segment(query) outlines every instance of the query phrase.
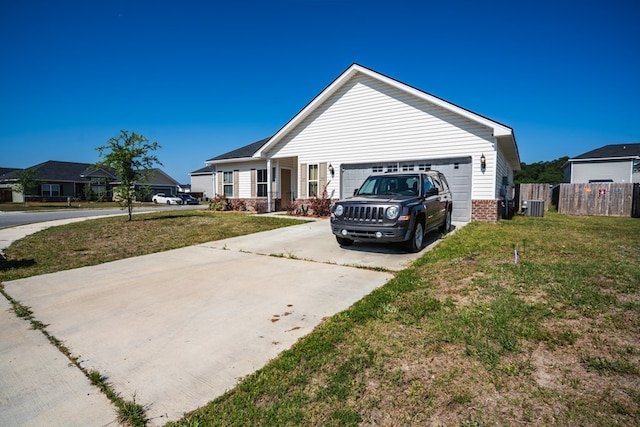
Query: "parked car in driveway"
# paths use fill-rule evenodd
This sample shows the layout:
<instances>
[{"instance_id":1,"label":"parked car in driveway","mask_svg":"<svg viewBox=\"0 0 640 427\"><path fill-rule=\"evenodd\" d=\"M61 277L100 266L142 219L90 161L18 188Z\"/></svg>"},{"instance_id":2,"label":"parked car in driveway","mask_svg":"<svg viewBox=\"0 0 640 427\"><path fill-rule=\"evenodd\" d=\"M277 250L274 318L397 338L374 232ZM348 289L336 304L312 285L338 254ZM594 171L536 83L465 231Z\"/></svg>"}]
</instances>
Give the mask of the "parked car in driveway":
<instances>
[{"instance_id":1,"label":"parked car in driveway","mask_svg":"<svg viewBox=\"0 0 640 427\"><path fill-rule=\"evenodd\" d=\"M178 196L183 202L183 204L190 205L198 205L200 201L196 198L190 195L191 194L181 193L183 194L178 194Z\"/></svg>"},{"instance_id":2,"label":"parked car in driveway","mask_svg":"<svg viewBox=\"0 0 640 427\"><path fill-rule=\"evenodd\" d=\"M374 242L403 242L408 252L418 252L423 248L425 233L439 228L441 232L446 233L451 229L452 197L447 181L443 174L434 170L429 171L377 174L369 176L353 196L336 202L331 209L331 228L340 246L352 245L356 240Z\"/></svg>"},{"instance_id":3,"label":"parked car in driveway","mask_svg":"<svg viewBox=\"0 0 640 427\"><path fill-rule=\"evenodd\" d=\"M177 196L171 194L167 195L164 193L156 193L152 198L153 203L158 204L174 204L179 205L183 204L183 202L181 198Z\"/></svg>"}]
</instances>

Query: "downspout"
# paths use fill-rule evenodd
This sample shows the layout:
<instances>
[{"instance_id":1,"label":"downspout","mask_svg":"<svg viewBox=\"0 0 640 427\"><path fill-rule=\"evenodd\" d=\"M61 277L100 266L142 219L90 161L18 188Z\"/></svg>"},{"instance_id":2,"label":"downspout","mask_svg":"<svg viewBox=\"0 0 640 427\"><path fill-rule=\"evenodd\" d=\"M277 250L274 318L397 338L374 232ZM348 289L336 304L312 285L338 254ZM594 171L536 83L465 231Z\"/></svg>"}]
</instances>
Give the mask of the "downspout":
<instances>
[{"instance_id":1,"label":"downspout","mask_svg":"<svg viewBox=\"0 0 640 427\"><path fill-rule=\"evenodd\" d=\"M272 176L271 178L272 173L271 158L268 158L267 161L267 212L272 212L272 191L271 186Z\"/></svg>"}]
</instances>

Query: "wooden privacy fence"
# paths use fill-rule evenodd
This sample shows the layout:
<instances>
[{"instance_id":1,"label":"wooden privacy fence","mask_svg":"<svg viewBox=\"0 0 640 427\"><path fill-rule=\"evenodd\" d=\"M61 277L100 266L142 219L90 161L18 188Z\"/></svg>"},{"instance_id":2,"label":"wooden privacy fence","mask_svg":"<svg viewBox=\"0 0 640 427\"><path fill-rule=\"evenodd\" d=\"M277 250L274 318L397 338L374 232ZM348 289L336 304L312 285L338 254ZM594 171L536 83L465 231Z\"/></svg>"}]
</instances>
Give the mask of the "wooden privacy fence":
<instances>
[{"instance_id":1,"label":"wooden privacy fence","mask_svg":"<svg viewBox=\"0 0 640 427\"><path fill-rule=\"evenodd\" d=\"M545 204L545 211L549 209L549 205L555 205L559 213L571 215L592 216L615 216L640 218L640 183L584 183L580 184L561 184L553 186L548 184L520 184L517 197L520 208L524 200L543 200Z\"/></svg>"},{"instance_id":2,"label":"wooden privacy fence","mask_svg":"<svg viewBox=\"0 0 640 427\"><path fill-rule=\"evenodd\" d=\"M555 204L552 199L553 190L553 186L549 184L523 184L525 183L519 185L518 196L518 211L522 206L522 202L526 200L541 200L545 202L544 207L545 211L549 210L550 205Z\"/></svg>"},{"instance_id":3,"label":"wooden privacy fence","mask_svg":"<svg viewBox=\"0 0 640 427\"><path fill-rule=\"evenodd\" d=\"M558 207L558 212L570 215L640 217L640 184L626 183L590 183L586 184L560 184Z\"/></svg>"}]
</instances>

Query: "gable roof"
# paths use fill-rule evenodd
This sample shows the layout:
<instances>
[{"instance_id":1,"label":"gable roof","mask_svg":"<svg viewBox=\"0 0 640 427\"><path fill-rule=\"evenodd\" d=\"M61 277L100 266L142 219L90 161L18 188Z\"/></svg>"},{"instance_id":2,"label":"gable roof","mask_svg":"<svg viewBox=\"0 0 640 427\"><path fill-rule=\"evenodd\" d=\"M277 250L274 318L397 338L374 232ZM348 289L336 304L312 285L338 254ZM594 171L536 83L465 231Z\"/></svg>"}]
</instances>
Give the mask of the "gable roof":
<instances>
[{"instance_id":1,"label":"gable roof","mask_svg":"<svg viewBox=\"0 0 640 427\"><path fill-rule=\"evenodd\" d=\"M204 167L194 171L190 172L190 175L212 175L215 170L214 166L210 165L208 165Z\"/></svg>"},{"instance_id":2,"label":"gable roof","mask_svg":"<svg viewBox=\"0 0 640 427\"><path fill-rule=\"evenodd\" d=\"M272 137L264 141L266 142L255 152L254 157L267 157L267 151L274 146L287 135L287 133L301 123L354 76L360 73L445 109L492 129L493 135L501 145L507 157L518 169L520 165L520 160L518 150L513 131L510 127L494 121L437 97L355 63L354 63L330 84Z\"/></svg>"},{"instance_id":3,"label":"gable roof","mask_svg":"<svg viewBox=\"0 0 640 427\"><path fill-rule=\"evenodd\" d=\"M17 171L22 170L18 168L8 168L0 167L0 180L10 179L12 174Z\"/></svg>"},{"instance_id":4,"label":"gable roof","mask_svg":"<svg viewBox=\"0 0 640 427\"><path fill-rule=\"evenodd\" d=\"M58 181L78 182L87 180L82 177L82 173L91 165L87 163L66 162L60 161L48 161L26 168L29 170L36 170L35 179L41 181L43 180Z\"/></svg>"},{"instance_id":5,"label":"gable roof","mask_svg":"<svg viewBox=\"0 0 640 427\"><path fill-rule=\"evenodd\" d=\"M640 158L640 143L634 143L630 144L613 144L604 146L579 155L573 158L569 159L569 161L576 160L588 160L619 159Z\"/></svg>"},{"instance_id":6,"label":"gable roof","mask_svg":"<svg viewBox=\"0 0 640 427\"><path fill-rule=\"evenodd\" d=\"M232 160L249 159L259 156L255 156L257 152L259 152L261 147L267 143L271 138L269 137L244 146L226 153L220 155L211 159L210 159L205 162L218 162L226 160Z\"/></svg>"}]
</instances>

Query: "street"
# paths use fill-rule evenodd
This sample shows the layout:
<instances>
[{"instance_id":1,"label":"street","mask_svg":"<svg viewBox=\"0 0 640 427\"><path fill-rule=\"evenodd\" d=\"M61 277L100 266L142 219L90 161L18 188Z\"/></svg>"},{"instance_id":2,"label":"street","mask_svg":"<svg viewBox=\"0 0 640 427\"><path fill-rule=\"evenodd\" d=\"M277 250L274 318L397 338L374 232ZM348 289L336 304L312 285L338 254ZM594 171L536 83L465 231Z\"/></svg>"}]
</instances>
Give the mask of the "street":
<instances>
[{"instance_id":1,"label":"street","mask_svg":"<svg viewBox=\"0 0 640 427\"><path fill-rule=\"evenodd\" d=\"M0 228L11 227L28 224L64 219L103 216L116 215L125 215L128 211L118 208L110 209L69 209L45 211L0 212ZM201 209L206 208L206 205L181 205L159 206L148 205L146 206L134 207L133 214L160 211L175 210L182 210Z\"/></svg>"}]
</instances>

